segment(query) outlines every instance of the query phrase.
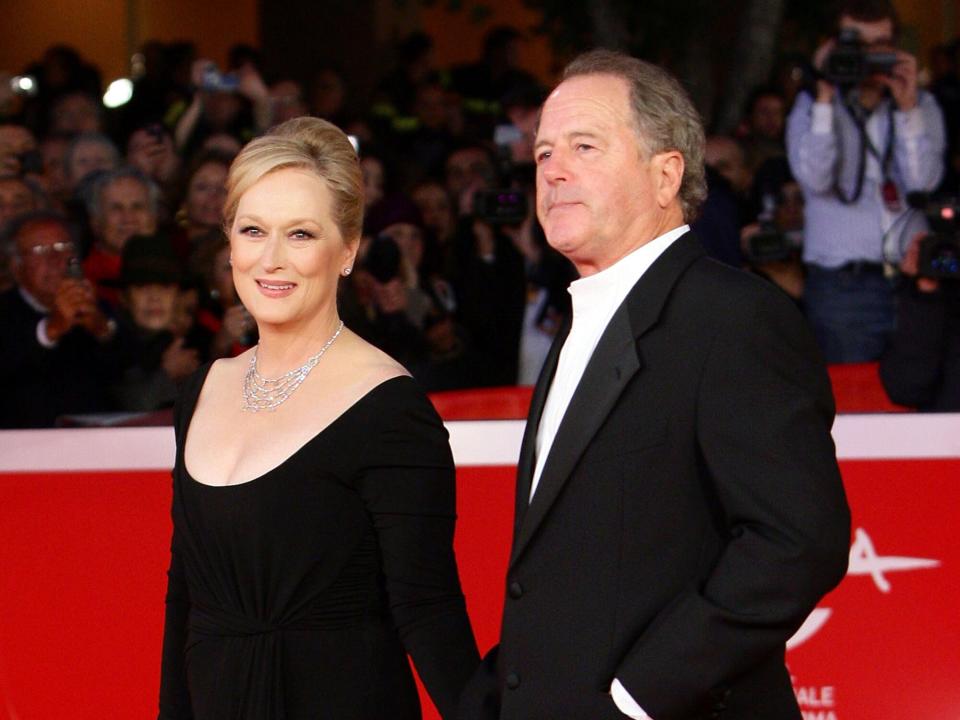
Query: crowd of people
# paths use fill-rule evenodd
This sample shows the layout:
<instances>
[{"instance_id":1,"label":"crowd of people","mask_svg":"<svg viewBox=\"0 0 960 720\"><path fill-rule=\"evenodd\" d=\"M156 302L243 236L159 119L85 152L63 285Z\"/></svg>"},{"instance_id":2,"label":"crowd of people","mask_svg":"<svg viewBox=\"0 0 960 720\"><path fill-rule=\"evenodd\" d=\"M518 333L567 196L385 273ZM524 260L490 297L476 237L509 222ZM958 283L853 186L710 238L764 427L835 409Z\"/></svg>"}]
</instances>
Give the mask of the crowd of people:
<instances>
[{"instance_id":1,"label":"crowd of people","mask_svg":"<svg viewBox=\"0 0 960 720\"><path fill-rule=\"evenodd\" d=\"M55 46L21 73L34 81L32 94L0 77L0 375L3 379L0 427L46 427L65 415L151 411L171 406L180 384L204 362L234 355L257 343L255 326L233 288L222 219L227 169L245 143L279 123L305 114L326 118L351 135L364 173L365 217L359 263L340 286L340 312L350 328L404 364L427 391L533 383L558 328L570 311L569 283L577 276L571 264L548 246L534 212L533 137L545 89L517 64L520 33L500 27L487 34L481 59L449 70L435 66L430 37L414 33L398 47L395 65L363 108L351 96L340 69L317 67L310 84L267 75L256 49L237 45L222 70L186 44L148 43L143 49L131 101L116 110L103 107L101 74L70 47ZM953 279L915 280L923 214L907 207L908 193L956 192L960 175L958 43L936 49L927 89L919 89L917 61L903 52L893 72L839 91L825 79L802 90L798 66L775 75L782 80L753 92L735 134L707 138L708 197L695 228L710 256L769 278L805 310L829 363L889 359L898 369L883 373L893 398L924 408L959 406L960 325ZM896 19L848 16L870 47L896 46ZM899 391L898 378L914 378L918 344L909 329L936 334L922 346L937 354L925 387ZM935 306L939 324L909 322L918 305ZM813 60L821 66L833 46L828 43Z\"/></svg>"}]
</instances>

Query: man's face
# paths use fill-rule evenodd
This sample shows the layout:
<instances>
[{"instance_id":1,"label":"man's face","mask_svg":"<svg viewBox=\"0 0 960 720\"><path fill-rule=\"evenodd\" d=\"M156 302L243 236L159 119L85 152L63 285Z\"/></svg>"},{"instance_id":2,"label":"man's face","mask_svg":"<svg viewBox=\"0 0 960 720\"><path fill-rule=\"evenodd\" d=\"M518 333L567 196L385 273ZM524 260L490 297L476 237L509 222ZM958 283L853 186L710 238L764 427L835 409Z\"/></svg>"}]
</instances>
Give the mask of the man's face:
<instances>
[{"instance_id":1,"label":"man's face","mask_svg":"<svg viewBox=\"0 0 960 720\"><path fill-rule=\"evenodd\" d=\"M8 177L20 175L20 156L25 153L36 148L36 142L31 132L26 127L10 124L2 124L0 128L0 177Z\"/></svg>"},{"instance_id":2,"label":"man's face","mask_svg":"<svg viewBox=\"0 0 960 720\"><path fill-rule=\"evenodd\" d=\"M873 21L863 21L845 15L840 18L839 25L839 30L855 30L863 43L873 50L888 50L894 47L894 31L892 19L885 19Z\"/></svg>"},{"instance_id":3,"label":"man's face","mask_svg":"<svg viewBox=\"0 0 960 720\"><path fill-rule=\"evenodd\" d=\"M56 134L73 135L89 132L97 132L101 131L101 125L98 104L95 98L81 93L73 93L62 98L53 108L51 120L51 131Z\"/></svg>"},{"instance_id":4,"label":"man's face","mask_svg":"<svg viewBox=\"0 0 960 720\"><path fill-rule=\"evenodd\" d=\"M743 150L735 140L726 136L712 136L707 139L705 147L705 163L716 170L720 175L727 179L736 191L745 193L749 190L752 180L750 173L747 167Z\"/></svg>"},{"instance_id":5,"label":"man's face","mask_svg":"<svg viewBox=\"0 0 960 720\"><path fill-rule=\"evenodd\" d=\"M57 223L48 221L29 222L19 233L16 241L18 257L15 275L20 286L48 308L52 307L56 292L65 275L69 260L76 251L68 231Z\"/></svg>"},{"instance_id":6,"label":"man's face","mask_svg":"<svg viewBox=\"0 0 960 720\"><path fill-rule=\"evenodd\" d=\"M81 180L92 172L110 170L116 168L116 153L111 146L97 140L85 140L76 145L70 158L70 165L68 169L68 180L72 188L77 186Z\"/></svg>"},{"instance_id":7,"label":"man's face","mask_svg":"<svg viewBox=\"0 0 960 720\"><path fill-rule=\"evenodd\" d=\"M785 110L783 100L775 95L765 95L758 98L753 107L750 118L750 123L752 131L759 136L773 140L780 140L783 134Z\"/></svg>"},{"instance_id":8,"label":"man's face","mask_svg":"<svg viewBox=\"0 0 960 720\"><path fill-rule=\"evenodd\" d=\"M892 51L894 47L894 27L891 19L887 19L872 21L861 21L845 15L840 18L839 30L855 30L858 34L860 39L869 51ZM863 82L864 86L881 90L886 87L877 77L869 77Z\"/></svg>"},{"instance_id":9,"label":"man's face","mask_svg":"<svg viewBox=\"0 0 960 720\"><path fill-rule=\"evenodd\" d=\"M0 179L0 228L12 218L20 214L36 209L36 204L34 196L29 187L22 181L16 178Z\"/></svg>"},{"instance_id":10,"label":"man's face","mask_svg":"<svg viewBox=\"0 0 960 720\"><path fill-rule=\"evenodd\" d=\"M446 178L448 190L453 197L458 197L468 189L478 190L489 187L494 177L494 168L487 154L481 148L464 148L451 154L446 164Z\"/></svg>"},{"instance_id":11,"label":"man's face","mask_svg":"<svg viewBox=\"0 0 960 720\"><path fill-rule=\"evenodd\" d=\"M656 165L645 157L646 153L633 123L627 81L614 76L597 74L577 76L563 82L548 98L544 105L535 145L537 200L537 213L550 245L569 258L582 274L591 274L608 267L633 249L657 236L663 210L655 195Z\"/></svg>"},{"instance_id":12,"label":"man's face","mask_svg":"<svg viewBox=\"0 0 960 720\"><path fill-rule=\"evenodd\" d=\"M100 241L107 250L119 253L128 239L135 234L148 235L154 232L156 225L156 218L150 206L147 187L133 178L120 178L103 188L100 204L101 214L97 226Z\"/></svg>"},{"instance_id":13,"label":"man's face","mask_svg":"<svg viewBox=\"0 0 960 720\"><path fill-rule=\"evenodd\" d=\"M445 241L452 228L451 202L444 188L437 184L429 183L420 186L414 190L412 198L418 207L424 220L424 224L435 232L438 240Z\"/></svg>"}]
</instances>

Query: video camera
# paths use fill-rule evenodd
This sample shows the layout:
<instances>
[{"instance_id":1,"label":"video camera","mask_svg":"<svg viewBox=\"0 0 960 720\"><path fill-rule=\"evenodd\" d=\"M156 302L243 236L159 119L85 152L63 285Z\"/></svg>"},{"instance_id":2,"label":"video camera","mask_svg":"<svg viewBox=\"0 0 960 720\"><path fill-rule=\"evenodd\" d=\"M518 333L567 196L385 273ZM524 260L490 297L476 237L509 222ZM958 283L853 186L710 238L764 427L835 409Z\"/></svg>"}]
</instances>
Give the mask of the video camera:
<instances>
[{"instance_id":1,"label":"video camera","mask_svg":"<svg viewBox=\"0 0 960 720\"><path fill-rule=\"evenodd\" d=\"M960 279L960 221L958 217L960 206L956 198L928 201L924 211L932 231L922 238L919 248L918 274L923 277L955 280Z\"/></svg>"},{"instance_id":2,"label":"video camera","mask_svg":"<svg viewBox=\"0 0 960 720\"><path fill-rule=\"evenodd\" d=\"M522 223L526 219L528 210L527 196L522 190L506 188L505 189L483 190L476 192L473 199L474 211L474 216L478 219L493 225L514 225Z\"/></svg>"},{"instance_id":3,"label":"video camera","mask_svg":"<svg viewBox=\"0 0 960 720\"><path fill-rule=\"evenodd\" d=\"M764 193L761 198L762 208L757 217L758 231L748 238L744 250L747 260L754 266L760 266L765 264L785 261L795 257L802 243L802 225L798 227L784 226L780 212L784 200L783 196L784 188L775 193Z\"/></svg>"},{"instance_id":4,"label":"video camera","mask_svg":"<svg viewBox=\"0 0 960 720\"><path fill-rule=\"evenodd\" d=\"M824 79L840 87L854 87L874 74L890 75L898 62L897 53L890 51L871 51L861 39L858 31L854 28L843 28L838 34L835 46L825 60L822 72Z\"/></svg>"}]
</instances>

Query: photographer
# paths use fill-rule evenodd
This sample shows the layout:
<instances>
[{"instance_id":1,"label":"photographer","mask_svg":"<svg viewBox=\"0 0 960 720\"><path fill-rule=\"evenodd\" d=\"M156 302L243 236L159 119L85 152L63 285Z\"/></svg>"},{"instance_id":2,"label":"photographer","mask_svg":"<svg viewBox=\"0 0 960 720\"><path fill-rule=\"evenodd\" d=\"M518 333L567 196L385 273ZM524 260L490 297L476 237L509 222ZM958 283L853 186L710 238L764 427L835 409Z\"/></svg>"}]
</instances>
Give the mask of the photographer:
<instances>
[{"instance_id":1,"label":"photographer","mask_svg":"<svg viewBox=\"0 0 960 720\"><path fill-rule=\"evenodd\" d=\"M880 376L887 393L894 402L923 410L940 411L960 411L960 271L955 272L951 278L922 277L927 270L922 267L921 259L924 234L919 234L913 238L900 264L903 280L898 295L896 326L880 364Z\"/></svg>"},{"instance_id":2,"label":"photographer","mask_svg":"<svg viewBox=\"0 0 960 720\"><path fill-rule=\"evenodd\" d=\"M97 303L91 283L79 276L76 260L77 247L72 229L64 218L48 211L36 211L18 217L9 224L0 240L12 257L16 286L0 295L0 428L52 427L58 416L67 413L85 413L106 410L106 388L114 373L111 346L116 325Z\"/></svg>"},{"instance_id":3,"label":"photographer","mask_svg":"<svg viewBox=\"0 0 960 720\"><path fill-rule=\"evenodd\" d=\"M805 239L803 257L807 270L805 298L808 315L828 363L875 361L882 352L894 319L893 288L884 264L898 261L902 239L923 228L921 215L907 210L906 196L908 192L934 190L943 175L944 126L941 112L932 96L918 88L916 58L894 47L898 22L892 5L884 0L854 0L841 5L838 26L841 35L819 47L813 63L820 76L814 92L799 94L788 121L787 146L792 171L803 189L805 200Z\"/></svg>"}]
</instances>

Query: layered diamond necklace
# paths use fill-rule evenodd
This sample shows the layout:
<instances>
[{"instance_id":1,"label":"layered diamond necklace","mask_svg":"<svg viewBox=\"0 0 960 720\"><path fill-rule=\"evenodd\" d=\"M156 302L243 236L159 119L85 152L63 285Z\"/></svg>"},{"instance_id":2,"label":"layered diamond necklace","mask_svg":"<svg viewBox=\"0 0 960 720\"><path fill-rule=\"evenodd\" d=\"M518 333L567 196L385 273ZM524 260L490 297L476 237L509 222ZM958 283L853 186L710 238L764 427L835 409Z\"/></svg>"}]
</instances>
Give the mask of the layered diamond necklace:
<instances>
[{"instance_id":1,"label":"layered diamond necklace","mask_svg":"<svg viewBox=\"0 0 960 720\"><path fill-rule=\"evenodd\" d=\"M257 357L259 346L255 347L247 370L244 376L242 389L243 401L243 410L249 412L272 411L285 402L300 386L325 353L341 333L345 323L341 320L336 330L319 351L314 355L308 358L302 366L273 379L262 377L257 368Z\"/></svg>"}]
</instances>

